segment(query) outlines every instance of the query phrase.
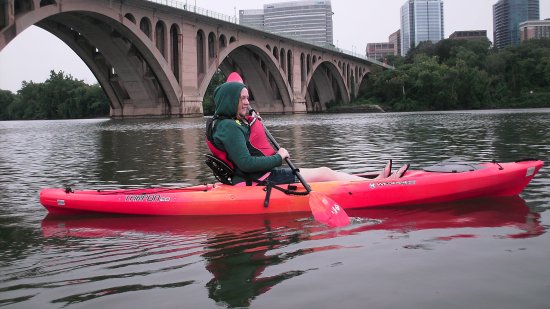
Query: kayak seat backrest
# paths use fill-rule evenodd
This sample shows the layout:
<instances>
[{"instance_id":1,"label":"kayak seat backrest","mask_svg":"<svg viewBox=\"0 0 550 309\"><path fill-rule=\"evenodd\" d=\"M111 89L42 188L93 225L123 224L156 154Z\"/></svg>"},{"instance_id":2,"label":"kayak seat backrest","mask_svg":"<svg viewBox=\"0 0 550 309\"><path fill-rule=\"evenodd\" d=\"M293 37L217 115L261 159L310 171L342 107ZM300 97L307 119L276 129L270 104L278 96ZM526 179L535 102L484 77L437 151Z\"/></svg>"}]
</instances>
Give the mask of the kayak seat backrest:
<instances>
[{"instance_id":1,"label":"kayak seat backrest","mask_svg":"<svg viewBox=\"0 0 550 309\"><path fill-rule=\"evenodd\" d=\"M422 168L423 170L428 172L451 173L457 173L473 171L478 170L485 168L485 166L480 165L476 164L460 163L439 163L434 165Z\"/></svg>"},{"instance_id":2,"label":"kayak seat backrest","mask_svg":"<svg viewBox=\"0 0 550 309\"><path fill-rule=\"evenodd\" d=\"M210 167L214 175L217 180L224 184L232 185L233 169L223 161L215 156L211 154L205 154L205 161L206 165Z\"/></svg>"}]
</instances>

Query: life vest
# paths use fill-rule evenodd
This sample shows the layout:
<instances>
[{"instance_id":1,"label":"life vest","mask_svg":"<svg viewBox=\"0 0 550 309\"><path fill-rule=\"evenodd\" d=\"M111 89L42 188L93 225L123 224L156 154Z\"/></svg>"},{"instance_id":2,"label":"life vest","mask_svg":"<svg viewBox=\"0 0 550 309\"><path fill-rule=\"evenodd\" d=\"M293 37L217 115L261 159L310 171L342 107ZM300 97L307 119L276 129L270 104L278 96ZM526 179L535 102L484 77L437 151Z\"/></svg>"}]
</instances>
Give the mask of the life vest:
<instances>
[{"instance_id":1,"label":"life vest","mask_svg":"<svg viewBox=\"0 0 550 309\"><path fill-rule=\"evenodd\" d=\"M246 116L245 118L248 124L250 131L250 136L247 142L247 146L252 156L270 156L276 154L266 135L265 130L260 118L252 116ZM213 155L224 162L234 170L235 168L234 163L230 161L226 152L214 146L213 139L213 133L216 121L228 118L222 118L215 116L209 120L206 125L206 143Z\"/></svg>"},{"instance_id":2,"label":"life vest","mask_svg":"<svg viewBox=\"0 0 550 309\"><path fill-rule=\"evenodd\" d=\"M246 116L245 118L249 124L250 130L250 142L252 146L258 150L265 156L270 156L276 154L276 152L273 148L267 137L263 123L261 122L261 118L256 117L252 116Z\"/></svg>"}]
</instances>

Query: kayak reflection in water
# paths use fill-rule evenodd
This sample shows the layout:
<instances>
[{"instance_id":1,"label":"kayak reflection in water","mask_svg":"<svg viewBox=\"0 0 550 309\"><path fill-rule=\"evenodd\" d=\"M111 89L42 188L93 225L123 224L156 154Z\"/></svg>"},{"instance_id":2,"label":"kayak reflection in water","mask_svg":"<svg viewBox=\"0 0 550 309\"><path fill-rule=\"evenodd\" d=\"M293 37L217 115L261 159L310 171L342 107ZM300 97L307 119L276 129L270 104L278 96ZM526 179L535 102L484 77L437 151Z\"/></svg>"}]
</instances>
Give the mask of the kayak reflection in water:
<instances>
[{"instance_id":1,"label":"kayak reflection in water","mask_svg":"<svg viewBox=\"0 0 550 309\"><path fill-rule=\"evenodd\" d=\"M300 241L299 230L283 237L279 235L271 233L271 224L269 220L264 220L265 228L238 234L230 233L217 235L209 239L205 247L208 252L202 255L207 262L206 269L213 274L213 278L206 284L209 298L217 302L226 304L229 308L242 307L249 307L254 298L268 291L277 284L285 280L303 274L306 270L284 272L274 276L261 277L266 267L282 263L286 260L305 253L301 251L284 255L267 255L266 252L291 243L296 243Z\"/></svg>"},{"instance_id":2,"label":"kayak reflection in water","mask_svg":"<svg viewBox=\"0 0 550 309\"><path fill-rule=\"evenodd\" d=\"M207 124L207 142L214 155L234 168L233 184L254 180L266 180L273 184L285 184L299 182L291 168L281 167L284 160L291 157L285 148L281 148L276 151L270 146L257 145L251 138L253 123L257 123L255 129L264 130L260 119L246 115L250 109L248 88L239 77L228 79L229 81L219 86L214 93L214 99L216 107L214 117ZM309 168L300 169L300 173L307 182L317 182L341 180L348 181L361 181L366 179L361 177L333 170L325 167Z\"/></svg>"},{"instance_id":3,"label":"kayak reflection in water","mask_svg":"<svg viewBox=\"0 0 550 309\"><path fill-rule=\"evenodd\" d=\"M47 215L42 222L42 237L47 238L69 238L69 242L63 241L49 241L46 256L55 255L44 264L41 274L64 269L68 276L82 278L79 299L86 303L118 294L147 290L149 286L135 285L134 267L145 267L153 281L167 272L166 263L171 264L175 257L179 260L164 281L156 283L156 287L161 286L172 287L199 283L205 287L209 298L225 307L249 307L257 297L269 292L271 288L315 269L308 263L295 263L300 258L320 251L339 250L341 243L347 247L354 246L346 240L329 240L337 246L328 247L320 240L356 234L354 245L362 246L365 238L386 241L396 248L410 244L402 237L393 237L397 232L399 236L421 230L423 236L420 245L433 246L458 239L490 238L511 239L538 237L546 232L539 213L529 208L520 196L425 205L358 209L350 210L350 214L358 222L351 228L337 232L304 219L304 213L234 216L100 216L85 214L70 216ZM54 291L65 299L76 299L74 290L58 285ZM131 273L122 271L114 276L112 269L121 265L128 267ZM107 249L110 254L95 262L97 253ZM139 248L139 253L128 257L129 244L134 248ZM95 248L101 248L84 255L79 248ZM173 247L168 250L158 250L164 242ZM101 293L90 293L90 289L94 289L101 285ZM76 238L99 239L90 242ZM203 265L211 276L203 273ZM111 267L96 267L105 263ZM201 258L198 264L196 256L200 254ZM177 289L175 293L186 293ZM183 272L186 276L177 277ZM181 301L174 297L173 302Z\"/></svg>"}]
</instances>

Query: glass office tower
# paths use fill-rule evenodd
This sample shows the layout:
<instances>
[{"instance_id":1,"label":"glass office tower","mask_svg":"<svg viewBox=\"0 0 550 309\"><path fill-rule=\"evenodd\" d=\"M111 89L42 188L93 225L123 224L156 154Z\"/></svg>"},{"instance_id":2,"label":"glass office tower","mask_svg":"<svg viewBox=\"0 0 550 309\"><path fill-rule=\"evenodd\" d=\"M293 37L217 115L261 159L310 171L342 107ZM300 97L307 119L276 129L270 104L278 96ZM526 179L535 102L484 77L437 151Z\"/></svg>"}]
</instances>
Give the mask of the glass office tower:
<instances>
[{"instance_id":1,"label":"glass office tower","mask_svg":"<svg viewBox=\"0 0 550 309\"><path fill-rule=\"evenodd\" d=\"M263 10L239 10L240 24L258 28L261 23L259 20L263 15L263 28L265 31L293 38L297 40L303 41L320 45L333 44L333 27L332 16L333 14L330 0L316 0L312 1L296 1L268 4L264 5Z\"/></svg>"},{"instance_id":2,"label":"glass office tower","mask_svg":"<svg viewBox=\"0 0 550 309\"><path fill-rule=\"evenodd\" d=\"M525 21L532 20L540 20L540 15L539 0L499 0L493 7L494 44L498 49L510 46L514 46L519 44L520 40L519 24Z\"/></svg>"},{"instance_id":3,"label":"glass office tower","mask_svg":"<svg viewBox=\"0 0 550 309\"><path fill-rule=\"evenodd\" d=\"M444 13L442 0L408 0L401 8L401 55L405 56L410 49L418 45L418 43L425 41L430 41L436 43L444 38Z\"/></svg>"}]
</instances>

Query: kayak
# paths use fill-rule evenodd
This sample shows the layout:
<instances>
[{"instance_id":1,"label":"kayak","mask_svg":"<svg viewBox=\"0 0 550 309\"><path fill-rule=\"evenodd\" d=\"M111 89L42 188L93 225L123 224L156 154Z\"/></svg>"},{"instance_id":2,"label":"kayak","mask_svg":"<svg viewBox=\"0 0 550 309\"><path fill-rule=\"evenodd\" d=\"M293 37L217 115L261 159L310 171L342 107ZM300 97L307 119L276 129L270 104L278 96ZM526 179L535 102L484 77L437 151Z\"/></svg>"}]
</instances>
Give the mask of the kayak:
<instances>
[{"instance_id":1,"label":"kayak","mask_svg":"<svg viewBox=\"0 0 550 309\"><path fill-rule=\"evenodd\" d=\"M165 187L104 190L75 190L71 188L43 188L40 193L40 202L51 214L62 214L84 212L141 215L169 215L206 216L310 212L309 197L299 192L305 192L304 187L299 183L272 189L265 186L235 186L218 183L179 188ZM514 196L520 194L533 178L543 165L542 161L529 159L505 163L494 162L482 163L442 163L416 170L408 170L403 174L396 177L374 178L374 174L363 174L364 180L356 181L335 181L310 183L312 190L333 199L339 206L345 209L398 206L448 202L485 197Z\"/></svg>"}]
</instances>

